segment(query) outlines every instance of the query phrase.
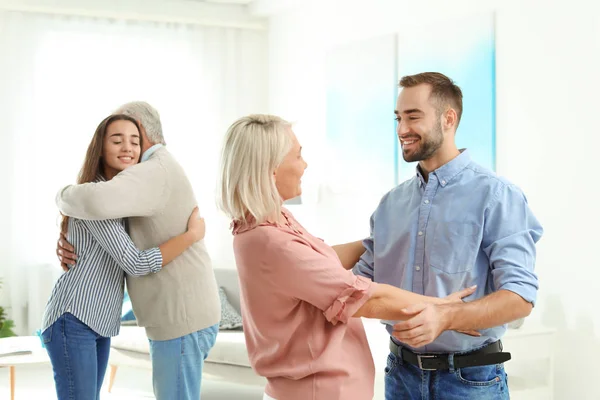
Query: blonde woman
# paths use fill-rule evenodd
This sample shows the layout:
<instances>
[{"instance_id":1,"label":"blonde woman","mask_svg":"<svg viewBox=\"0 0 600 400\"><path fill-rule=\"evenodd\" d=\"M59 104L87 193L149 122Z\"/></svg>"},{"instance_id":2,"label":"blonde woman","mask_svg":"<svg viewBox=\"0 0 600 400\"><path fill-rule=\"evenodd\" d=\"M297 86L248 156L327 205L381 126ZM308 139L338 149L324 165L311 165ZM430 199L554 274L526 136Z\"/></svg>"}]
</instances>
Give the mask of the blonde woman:
<instances>
[{"instance_id":1,"label":"blonde woman","mask_svg":"<svg viewBox=\"0 0 600 400\"><path fill-rule=\"evenodd\" d=\"M240 279L244 329L250 361L255 371L266 378L265 399L290 400L372 400L375 373L373 361L360 317L388 319L403 319L402 309L414 303L434 303L458 301L463 297L472 293L473 289L462 290L445 299L426 297L383 284L377 284L348 270L356 263L363 250L360 242L331 247L305 230L282 203L301 194L301 179L307 166L301 154L302 149L289 123L276 116L264 115L251 115L235 121L227 131L222 157L220 207L233 220L234 252Z\"/></svg>"}]
</instances>

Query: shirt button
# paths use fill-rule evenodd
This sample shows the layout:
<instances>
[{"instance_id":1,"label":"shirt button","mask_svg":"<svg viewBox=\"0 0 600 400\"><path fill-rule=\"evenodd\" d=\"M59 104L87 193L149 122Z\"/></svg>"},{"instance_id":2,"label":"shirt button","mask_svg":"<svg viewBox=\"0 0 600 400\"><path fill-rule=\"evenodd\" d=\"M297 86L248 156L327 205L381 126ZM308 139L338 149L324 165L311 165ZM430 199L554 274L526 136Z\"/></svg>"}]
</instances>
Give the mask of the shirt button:
<instances>
[{"instance_id":1,"label":"shirt button","mask_svg":"<svg viewBox=\"0 0 600 400\"><path fill-rule=\"evenodd\" d=\"M418 271L420 271L421 267L420 266L416 266L415 269Z\"/></svg>"},{"instance_id":2,"label":"shirt button","mask_svg":"<svg viewBox=\"0 0 600 400\"><path fill-rule=\"evenodd\" d=\"M422 236L423 234L422 230L421 232L420 230L418 233L419 236Z\"/></svg>"},{"instance_id":3,"label":"shirt button","mask_svg":"<svg viewBox=\"0 0 600 400\"><path fill-rule=\"evenodd\" d=\"M425 204L429 204L429 200L425 200L424 202Z\"/></svg>"},{"instance_id":4,"label":"shirt button","mask_svg":"<svg viewBox=\"0 0 600 400\"><path fill-rule=\"evenodd\" d=\"M442 185L445 185L446 183L445 179L444 181L443 179L441 182Z\"/></svg>"}]
</instances>

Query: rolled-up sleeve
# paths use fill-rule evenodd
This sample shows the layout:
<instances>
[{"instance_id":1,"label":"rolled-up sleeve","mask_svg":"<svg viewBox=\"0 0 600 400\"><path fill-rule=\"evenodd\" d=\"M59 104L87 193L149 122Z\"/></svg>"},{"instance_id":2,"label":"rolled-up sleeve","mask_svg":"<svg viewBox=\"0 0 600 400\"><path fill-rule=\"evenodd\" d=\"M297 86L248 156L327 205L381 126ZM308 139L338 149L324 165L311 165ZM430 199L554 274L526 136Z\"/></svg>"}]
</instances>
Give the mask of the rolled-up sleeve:
<instances>
[{"instance_id":1,"label":"rolled-up sleeve","mask_svg":"<svg viewBox=\"0 0 600 400\"><path fill-rule=\"evenodd\" d=\"M281 234L269 243L269 251L263 253L264 260L262 264L266 276L287 295L309 303L320 309L329 322L335 325L339 322L346 323L368 300L373 294L376 284L366 278L354 275L352 272L341 267L339 258L322 254L314 249L307 243L290 235Z\"/></svg>"},{"instance_id":2,"label":"rolled-up sleeve","mask_svg":"<svg viewBox=\"0 0 600 400\"><path fill-rule=\"evenodd\" d=\"M495 290L507 290L515 293L531 304L535 304L538 288L538 278L534 271L536 256L536 244L540 239L543 233L543 229L531 210L523 193L516 187L512 185L503 185L498 191L490 207L487 209L482 247L489 259Z\"/></svg>"},{"instance_id":3,"label":"rolled-up sleeve","mask_svg":"<svg viewBox=\"0 0 600 400\"><path fill-rule=\"evenodd\" d=\"M366 302L372 295L375 284L366 278L358 276L352 286L344 290L336 299L333 303L324 313L326 319L335 325L338 322L347 323L349 318L353 316Z\"/></svg>"}]
</instances>

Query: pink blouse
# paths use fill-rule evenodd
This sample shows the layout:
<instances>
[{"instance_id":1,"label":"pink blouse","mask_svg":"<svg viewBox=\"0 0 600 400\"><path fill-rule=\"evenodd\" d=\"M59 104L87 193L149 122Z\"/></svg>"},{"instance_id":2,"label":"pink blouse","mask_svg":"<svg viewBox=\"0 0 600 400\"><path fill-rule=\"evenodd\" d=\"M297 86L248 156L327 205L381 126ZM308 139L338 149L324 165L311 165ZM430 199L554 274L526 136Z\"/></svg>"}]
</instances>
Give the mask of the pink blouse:
<instances>
[{"instance_id":1,"label":"pink blouse","mask_svg":"<svg viewBox=\"0 0 600 400\"><path fill-rule=\"evenodd\" d=\"M293 217L289 211L283 209L284 224L265 223L251 229L244 229L234 224L234 250L241 286L241 300L244 331L251 365L258 374L267 378L266 394L278 400L372 400L373 394L375 368L361 319L351 317L372 295L376 284L345 269L333 249L321 240L309 234Z\"/></svg>"}]
</instances>

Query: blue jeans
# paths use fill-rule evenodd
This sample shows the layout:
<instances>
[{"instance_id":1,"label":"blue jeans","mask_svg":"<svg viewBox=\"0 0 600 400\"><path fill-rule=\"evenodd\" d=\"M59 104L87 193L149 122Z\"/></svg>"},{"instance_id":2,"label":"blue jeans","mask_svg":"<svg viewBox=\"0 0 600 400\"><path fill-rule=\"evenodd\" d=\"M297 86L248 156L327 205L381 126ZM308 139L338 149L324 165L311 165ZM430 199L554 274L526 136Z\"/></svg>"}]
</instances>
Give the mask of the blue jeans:
<instances>
[{"instance_id":1,"label":"blue jeans","mask_svg":"<svg viewBox=\"0 0 600 400\"><path fill-rule=\"evenodd\" d=\"M50 358L53 370L57 396L59 400L98 400L108 361L110 349L110 338L102 337L70 313L65 313L55 322L42 333L42 338Z\"/></svg>"},{"instance_id":2,"label":"blue jeans","mask_svg":"<svg viewBox=\"0 0 600 400\"><path fill-rule=\"evenodd\" d=\"M471 367L453 370L423 371L416 366L403 362L400 358L391 352L388 357L385 373L385 400L506 400L510 399L507 383L507 377L502 364Z\"/></svg>"},{"instance_id":3,"label":"blue jeans","mask_svg":"<svg viewBox=\"0 0 600 400\"><path fill-rule=\"evenodd\" d=\"M162 341L150 340L150 352L153 369L153 383L154 393L157 400L200 400L201 379L204 362L215 343L218 330L218 324L176 339Z\"/></svg>"}]
</instances>

